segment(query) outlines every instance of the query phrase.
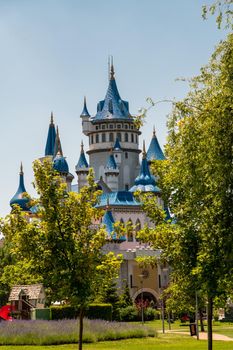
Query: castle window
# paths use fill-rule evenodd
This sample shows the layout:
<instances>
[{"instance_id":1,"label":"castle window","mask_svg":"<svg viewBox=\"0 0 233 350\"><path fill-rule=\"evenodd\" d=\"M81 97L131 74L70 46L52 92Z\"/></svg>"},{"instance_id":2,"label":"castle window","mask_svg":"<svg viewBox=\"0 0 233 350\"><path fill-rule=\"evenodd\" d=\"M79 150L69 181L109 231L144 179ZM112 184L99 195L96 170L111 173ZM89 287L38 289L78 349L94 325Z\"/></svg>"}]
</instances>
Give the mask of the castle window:
<instances>
[{"instance_id":1,"label":"castle window","mask_svg":"<svg viewBox=\"0 0 233 350\"><path fill-rule=\"evenodd\" d=\"M99 143L99 136L100 135L96 134L96 143Z\"/></svg>"},{"instance_id":2,"label":"castle window","mask_svg":"<svg viewBox=\"0 0 233 350\"><path fill-rule=\"evenodd\" d=\"M128 142L128 133L125 133L125 142Z\"/></svg>"},{"instance_id":3,"label":"castle window","mask_svg":"<svg viewBox=\"0 0 233 350\"><path fill-rule=\"evenodd\" d=\"M104 133L102 133L102 142L106 142L106 134Z\"/></svg>"},{"instance_id":4,"label":"castle window","mask_svg":"<svg viewBox=\"0 0 233 350\"><path fill-rule=\"evenodd\" d=\"M117 137L120 142L121 142L121 133L117 133Z\"/></svg>"},{"instance_id":5,"label":"castle window","mask_svg":"<svg viewBox=\"0 0 233 350\"><path fill-rule=\"evenodd\" d=\"M117 124L117 129L120 129L121 127L121 125L119 124Z\"/></svg>"},{"instance_id":6,"label":"castle window","mask_svg":"<svg viewBox=\"0 0 233 350\"><path fill-rule=\"evenodd\" d=\"M104 123L102 126L103 131L104 130L106 126L105 125Z\"/></svg>"},{"instance_id":7,"label":"castle window","mask_svg":"<svg viewBox=\"0 0 233 350\"><path fill-rule=\"evenodd\" d=\"M128 152L125 152L125 159L128 159Z\"/></svg>"},{"instance_id":8,"label":"castle window","mask_svg":"<svg viewBox=\"0 0 233 350\"><path fill-rule=\"evenodd\" d=\"M125 184L125 191L128 191L129 189L129 185L127 184Z\"/></svg>"},{"instance_id":9,"label":"castle window","mask_svg":"<svg viewBox=\"0 0 233 350\"><path fill-rule=\"evenodd\" d=\"M127 232L128 242L133 242L133 227L131 219L130 218L127 224Z\"/></svg>"},{"instance_id":10,"label":"castle window","mask_svg":"<svg viewBox=\"0 0 233 350\"><path fill-rule=\"evenodd\" d=\"M134 140L134 134L132 132L131 137L131 141L133 144Z\"/></svg>"},{"instance_id":11,"label":"castle window","mask_svg":"<svg viewBox=\"0 0 233 350\"><path fill-rule=\"evenodd\" d=\"M134 125L131 125L131 129L134 129Z\"/></svg>"},{"instance_id":12,"label":"castle window","mask_svg":"<svg viewBox=\"0 0 233 350\"><path fill-rule=\"evenodd\" d=\"M141 223L139 219L137 219L136 222L135 230L136 232L136 241L140 241L139 240L137 237L137 231L138 233L141 229Z\"/></svg>"},{"instance_id":13,"label":"castle window","mask_svg":"<svg viewBox=\"0 0 233 350\"><path fill-rule=\"evenodd\" d=\"M125 129L128 129L128 124L126 124L124 125Z\"/></svg>"},{"instance_id":14,"label":"castle window","mask_svg":"<svg viewBox=\"0 0 233 350\"><path fill-rule=\"evenodd\" d=\"M96 126L96 130L100 129L99 128L99 126Z\"/></svg>"},{"instance_id":15,"label":"castle window","mask_svg":"<svg viewBox=\"0 0 233 350\"><path fill-rule=\"evenodd\" d=\"M94 142L93 135L91 135L91 144L95 143Z\"/></svg>"},{"instance_id":16,"label":"castle window","mask_svg":"<svg viewBox=\"0 0 233 350\"><path fill-rule=\"evenodd\" d=\"M114 140L114 135L115 134L111 133L109 135L109 142L113 142Z\"/></svg>"},{"instance_id":17,"label":"castle window","mask_svg":"<svg viewBox=\"0 0 233 350\"><path fill-rule=\"evenodd\" d=\"M111 129L113 129L113 124L110 124L109 127Z\"/></svg>"}]
</instances>

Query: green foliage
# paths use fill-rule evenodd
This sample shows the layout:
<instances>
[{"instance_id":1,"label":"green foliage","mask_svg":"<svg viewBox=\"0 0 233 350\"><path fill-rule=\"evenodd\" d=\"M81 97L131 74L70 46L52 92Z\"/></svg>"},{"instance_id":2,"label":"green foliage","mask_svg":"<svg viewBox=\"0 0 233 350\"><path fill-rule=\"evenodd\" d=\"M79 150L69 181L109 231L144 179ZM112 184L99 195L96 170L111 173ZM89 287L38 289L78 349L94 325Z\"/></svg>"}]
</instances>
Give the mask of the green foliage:
<instances>
[{"instance_id":1,"label":"green foliage","mask_svg":"<svg viewBox=\"0 0 233 350\"><path fill-rule=\"evenodd\" d=\"M90 319L99 319L108 320L108 321L112 320L112 305L110 304L102 304L92 303L94 304L89 304L88 307L85 312L86 317ZM80 312L80 308L68 305L63 305L61 306L52 306L50 307L51 313L51 318L52 320L73 319L78 317Z\"/></svg>"},{"instance_id":2,"label":"green foliage","mask_svg":"<svg viewBox=\"0 0 233 350\"><path fill-rule=\"evenodd\" d=\"M208 14L212 15L216 15L216 23L218 27L219 30L224 22L225 22L224 27L227 28L233 29L233 20L232 22L233 11L232 7L233 1L231 0L216 0L210 5L209 6L205 5L202 6L202 17L205 21L206 20Z\"/></svg>"},{"instance_id":3,"label":"green foliage","mask_svg":"<svg viewBox=\"0 0 233 350\"><path fill-rule=\"evenodd\" d=\"M42 281L52 301L68 300L70 305L80 305L80 339L82 335L82 321L85 309L93 300L101 287L109 284L112 279L117 277L121 261L121 256L116 256L112 253L104 254L102 248L106 241L106 229L93 224L104 214L96 206L100 192L97 191L92 170L88 177L89 185L83 188L80 193L68 192L64 179L53 169L51 160L46 159L42 162L38 161L34 162L35 181L34 185L39 196L38 200L33 200L38 209L37 217L31 219L16 206L11 214L1 221L1 231L4 235L6 242L10 244L10 251L15 263L4 270L4 278L13 281L13 277L22 282ZM82 339L79 346L81 350Z\"/></svg>"},{"instance_id":4,"label":"green foliage","mask_svg":"<svg viewBox=\"0 0 233 350\"><path fill-rule=\"evenodd\" d=\"M142 317L141 315L141 311L134 305L131 305L120 309L120 320L126 322L130 322L141 321ZM157 319L159 316L159 315L158 311L150 307L148 307L144 309L144 319L145 321L149 321Z\"/></svg>"}]
</instances>

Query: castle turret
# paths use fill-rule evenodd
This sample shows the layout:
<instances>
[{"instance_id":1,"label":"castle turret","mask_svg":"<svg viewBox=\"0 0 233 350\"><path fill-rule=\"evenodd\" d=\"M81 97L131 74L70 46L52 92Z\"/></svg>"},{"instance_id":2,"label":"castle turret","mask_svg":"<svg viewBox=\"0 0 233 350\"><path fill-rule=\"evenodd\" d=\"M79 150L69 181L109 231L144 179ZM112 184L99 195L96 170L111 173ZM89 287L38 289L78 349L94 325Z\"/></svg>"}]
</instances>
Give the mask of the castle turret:
<instances>
[{"instance_id":1,"label":"castle turret","mask_svg":"<svg viewBox=\"0 0 233 350\"><path fill-rule=\"evenodd\" d=\"M155 128L154 126L153 128L153 134L152 139L149 146L147 153L147 160L149 163L149 164L154 160L164 160L165 158L164 154L160 146L156 135Z\"/></svg>"},{"instance_id":2,"label":"castle turret","mask_svg":"<svg viewBox=\"0 0 233 350\"><path fill-rule=\"evenodd\" d=\"M160 194L161 190L157 187L155 176L151 175L148 162L146 156L145 145L145 141L143 141L143 149L141 166L139 175L136 177L134 186L128 191L133 192L139 191L144 192L152 192L156 194Z\"/></svg>"},{"instance_id":3,"label":"castle turret","mask_svg":"<svg viewBox=\"0 0 233 350\"><path fill-rule=\"evenodd\" d=\"M113 154L112 149L108 158L104 171L105 173L105 178L107 186L114 192L114 191L118 191L118 182L119 170L116 163L115 158Z\"/></svg>"},{"instance_id":4,"label":"castle turret","mask_svg":"<svg viewBox=\"0 0 233 350\"><path fill-rule=\"evenodd\" d=\"M93 117L88 117L88 131L85 132L89 139L89 149L87 153L89 156L89 165L94 169L95 177L97 181L105 175L104 163L109 153L109 149L113 148L113 153L119 169L118 184L118 190L126 190L133 185L135 177L139 171L139 155L140 151L138 147L138 138L141 133L135 124L134 119L130 113L129 108L129 103L121 98L116 84L114 67L112 62L109 74L109 81L107 91L104 100L99 101L97 105L97 112ZM121 146L115 149L113 144L117 144ZM84 117L80 116L84 121Z\"/></svg>"},{"instance_id":5,"label":"castle turret","mask_svg":"<svg viewBox=\"0 0 233 350\"><path fill-rule=\"evenodd\" d=\"M90 128L90 123L89 118L90 120L90 115L88 111L86 101L86 97L84 97L84 103L83 110L80 116L82 120L82 126L83 132L86 136L87 135Z\"/></svg>"},{"instance_id":6,"label":"castle turret","mask_svg":"<svg viewBox=\"0 0 233 350\"><path fill-rule=\"evenodd\" d=\"M25 211L30 211L29 202L29 197L28 199L25 195L27 191L26 190L24 184L24 176L22 163L21 162L19 177L19 185L17 191L10 201L10 206L13 208L14 205L19 205L22 210Z\"/></svg>"},{"instance_id":7,"label":"castle turret","mask_svg":"<svg viewBox=\"0 0 233 350\"><path fill-rule=\"evenodd\" d=\"M86 159L84 151L83 142L81 142L81 150L79 159L77 164L75 168L77 176L78 176L78 188L80 192L80 189L88 184L87 180L87 176L89 172L89 168L88 163Z\"/></svg>"}]
</instances>

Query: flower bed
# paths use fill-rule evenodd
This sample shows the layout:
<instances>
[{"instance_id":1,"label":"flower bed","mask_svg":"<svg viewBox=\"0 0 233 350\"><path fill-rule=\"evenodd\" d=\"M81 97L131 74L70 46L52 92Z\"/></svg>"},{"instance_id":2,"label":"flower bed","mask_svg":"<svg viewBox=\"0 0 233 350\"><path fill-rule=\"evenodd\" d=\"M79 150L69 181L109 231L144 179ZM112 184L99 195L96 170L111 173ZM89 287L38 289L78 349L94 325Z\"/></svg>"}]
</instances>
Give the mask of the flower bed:
<instances>
[{"instance_id":1,"label":"flower bed","mask_svg":"<svg viewBox=\"0 0 233 350\"><path fill-rule=\"evenodd\" d=\"M57 344L78 343L78 324L77 320L44 321L40 320L34 321L16 321L10 322L0 322L0 345L48 345ZM146 326L142 325L129 324L121 322L111 322L99 320L90 320L84 319L84 331L83 342L86 343L108 340L113 340L131 338L139 338L151 336L156 336L156 332L152 329Z\"/></svg>"}]
</instances>

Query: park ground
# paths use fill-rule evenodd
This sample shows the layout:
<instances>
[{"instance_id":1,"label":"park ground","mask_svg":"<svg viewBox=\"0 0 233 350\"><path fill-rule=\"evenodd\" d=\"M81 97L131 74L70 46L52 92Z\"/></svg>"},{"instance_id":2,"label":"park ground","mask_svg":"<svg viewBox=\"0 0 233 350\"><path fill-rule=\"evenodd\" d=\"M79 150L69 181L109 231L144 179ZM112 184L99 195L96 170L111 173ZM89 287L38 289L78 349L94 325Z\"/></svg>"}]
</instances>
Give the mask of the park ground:
<instances>
[{"instance_id":1,"label":"park ground","mask_svg":"<svg viewBox=\"0 0 233 350\"><path fill-rule=\"evenodd\" d=\"M161 329L161 321L151 321L146 324L149 325L157 330L158 336L154 338L132 339L84 344L83 346L83 350L152 350L167 350L165 349L174 350L207 350L207 340L201 338L206 338L206 333L200 333L200 339L198 342L195 337L191 337L188 331L189 327L184 325L181 326L179 322L172 324L171 331L168 330L168 326L166 323L165 334L162 334ZM233 323L226 323L214 322L213 328L214 332L214 339L222 339L220 340L214 340L213 345L214 350L233 350ZM0 350L72 350L77 349L77 344L68 344L66 345L40 346L1 346Z\"/></svg>"}]
</instances>

